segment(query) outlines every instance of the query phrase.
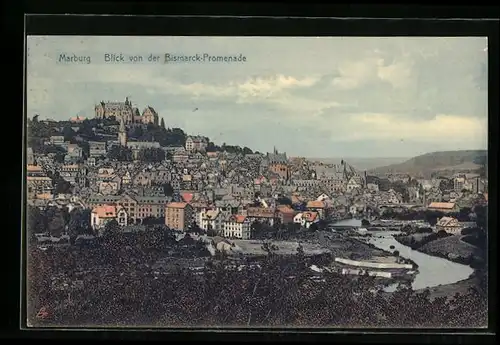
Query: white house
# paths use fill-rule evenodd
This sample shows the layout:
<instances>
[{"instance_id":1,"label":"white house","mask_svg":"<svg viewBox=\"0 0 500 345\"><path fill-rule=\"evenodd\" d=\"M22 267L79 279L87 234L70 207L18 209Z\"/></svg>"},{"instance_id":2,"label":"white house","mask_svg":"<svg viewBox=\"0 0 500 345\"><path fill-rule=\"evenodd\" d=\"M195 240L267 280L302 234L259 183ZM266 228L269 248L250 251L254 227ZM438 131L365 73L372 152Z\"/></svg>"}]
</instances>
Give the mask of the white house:
<instances>
[{"instance_id":1,"label":"white house","mask_svg":"<svg viewBox=\"0 0 500 345\"><path fill-rule=\"evenodd\" d=\"M325 201L330 199L328 195L324 193L319 196L318 197L316 200L317 201Z\"/></svg>"},{"instance_id":2,"label":"white house","mask_svg":"<svg viewBox=\"0 0 500 345\"><path fill-rule=\"evenodd\" d=\"M246 216L242 215L232 215L228 220L224 222L224 237L244 239L250 239L251 235L251 222Z\"/></svg>"},{"instance_id":3,"label":"white house","mask_svg":"<svg viewBox=\"0 0 500 345\"><path fill-rule=\"evenodd\" d=\"M437 222L436 226L436 230L438 231L443 230L447 232L448 233L456 235L456 234L460 234L463 227L458 221L457 219L450 217L443 217Z\"/></svg>"},{"instance_id":4,"label":"white house","mask_svg":"<svg viewBox=\"0 0 500 345\"><path fill-rule=\"evenodd\" d=\"M302 224L302 217L303 213L298 213L294 216L293 221L294 223L298 224Z\"/></svg>"},{"instance_id":5,"label":"white house","mask_svg":"<svg viewBox=\"0 0 500 345\"><path fill-rule=\"evenodd\" d=\"M112 220L116 220L120 226L126 226L128 223L128 216L124 208L119 206L107 205L99 206L94 208L91 213L91 225L94 230L98 230L103 228L108 222Z\"/></svg>"},{"instance_id":6,"label":"white house","mask_svg":"<svg viewBox=\"0 0 500 345\"><path fill-rule=\"evenodd\" d=\"M207 210L203 210L199 215L199 227L205 231L209 229L209 228L217 232L221 231L222 229L222 218L223 218L221 213L220 210L216 209L209 209Z\"/></svg>"},{"instance_id":7,"label":"white house","mask_svg":"<svg viewBox=\"0 0 500 345\"><path fill-rule=\"evenodd\" d=\"M299 223L302 227L309 228L313 223L317 223L320 219L318 212L314 212L308 211L306 212L298 213L294 218L294 223Z\"/></svg>"}]
</instances>

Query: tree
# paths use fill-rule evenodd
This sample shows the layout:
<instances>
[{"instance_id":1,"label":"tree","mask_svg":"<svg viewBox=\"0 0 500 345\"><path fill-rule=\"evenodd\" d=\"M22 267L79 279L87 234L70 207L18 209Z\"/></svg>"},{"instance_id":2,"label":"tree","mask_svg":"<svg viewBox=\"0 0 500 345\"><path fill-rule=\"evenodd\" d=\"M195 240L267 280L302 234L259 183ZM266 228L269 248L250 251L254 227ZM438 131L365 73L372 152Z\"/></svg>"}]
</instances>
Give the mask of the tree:
<instances>
[{"instance_id":1,"label":"tree","mask_svg":"<svg viewBox=\"0 0 500 345\"><path fill-rule=\"evenodd\" d=\"M221 148L213 143L214 142L209 141L206 148L206 152L214 152L221 151Z\"/></svg>"},{"instance_id":2,"label":"tree","mask_svg":"<svg viewBox=\"0 0 500 345\"><path fill-rule=\"evenodd\" d=\"M47 214L47 229L51 236L58 237L62 236L61 235L64 231L64 227L65 225L63 217L61 211L55 207L46 210Z\"/></svg>"},{"instance_id":3,"label":"tree","mask_svg":"<svg viewBox=\"0 0 500 345\"><path fill-rule=\"evenodd\" d=\"M57 175L56 180L52 182L54 183L55 181L54 188L54 194L66 194L71 193L72 188L71 183L65 180L61 177Z\"/></svg>"},{"instance_id":4,"label":"tree","mask_svg":"<svg viewBox=\"0 0 500 345\"><path fill-rule=\"evenodd\" d=\"M111 238L117 236L120 232L120 227L117 221L113 219L106 223L105 226L103 234L103 236L107 238Z\"/></svg>"},{"instance_id":5,"label":"tree","mask_svg":"<svg viewBox=\"0 0 500 345\"><path fill-rule=\"evenodd\" d=\"M88 141L82 141L78 143L78 145L82 150L83 156L84 158L88 158L90 155L90 149Z\"/></svg>"},{"instance_id":6,"label":"tree","mask_svg":"<svg viewBox=\"0 0 500 345\"><path fill-rule=\"evenodd\" d=\"M93 128L97 125L94 120L94 119L91 120L85 119L80 126L79 131L78 130L79 135L87 139L87 140L91 140L95 139L96 136Z\"/></svg>"},{"instance_id":7,"label":"tree","mask_svg":"<svg viewBox=\"0 0 500 345\"><path fill-rule=\"evenodd\" d=\"M67 141L73 142L75 138L76 134L75 132L70 125L67 125L63 127L62 134L64 136L64 140Z\"/></svg>"},{"instance_id":8,"label":"tree","mask_svg":"<svg viewBox=\"0 0 500 345\"><path fill-rule=\"evenodd\" d=\"M244 147L242 151L244 155L252 154L253 152L250 148L246 147Z\"/></svg>"},{"instance_id":9,"label":"tree","mask_svg":"<svg viewBox=\"0 0 500 345\"><path fill-rule=\"evenodd\" d=\"M190 226L190 232L196 234L201 234L205 231L204 230L200 228L198 224L197 224L194 220Z\"/></svg>"},{"instance_id":10,"label":"tree","mask_svg":"<svg viewBox=\"0 0 500 345\"><path fill-rule=\"evenodd\" d=\"M287 205L292 206L292 200L290 198L286 197L282 196L284 197L281 197L277 199L277 203L281 205Z\"/></svg>"},{"instance_id":11,"label":"tree","mask_svg":"<svg viewBox=\"0 0 500 345\"><path fill-rule=\"evenodd\" d=\"M393 254L396 258L399 263L400 252L397 250L396 249L393 253Z\"/></svg>"},{"instance_id":12,"label":"tree","mask_svg":"<svg viewBox=\"0 0 500 345\"><path fill-rule=\"evenodd\" d=\"M91 214L89 209L84 209L74 208L69 214L70 218L68 224L68 233L71 239L75 239L78 235L91 234L93 233L90 223Z\"/></svg>"},{"instance_id":13,"label":"tree","mask_svg":"<svg viewBox=\"0 0 500 345\"><path fill-rule=\"evenodd\" d=\"M135 126L130 134L130 137L137 139L143 138L144 132L141 126L137 126L136 128Z\"/></svg>"},{"instance_id":14,"label":"tree","mask_svg":"<svg viewBox=\"0 0 500 345\"><path fill-rule=\"evenodd\" d=\"M29 239L33 234L38 233L43 233L47 231L47 221L43 212L41 212L39 208L28 205L26 211L27 221L26 225L27 235Z\"/></svg>"},{"instance_id":15,"label":"tree","mask_svg":"<svg viewBox=\"0 0 500 345\"><path fill-rule=\"evenodd\" d=\"M447 179L442 179L439 184L439 190L442 192L444 192L448 191L453 190L454 186L453 180Z\"/></svg>"},{"instance_id":16,"label":"tree","mask_svg":"<svg viewBox=\"0 0 500 345\"><path fill-rule=\"evenodd\" d=\"M363 226L370 226L370 222L368 220L364 219L362 219L361 224Z\"/></svg>"},{"instance_id":17,"label":"tree","mask_svg":"<svg viewBox=\"0 0 500 345\"><path fill-rule=\"evenodd\" d=\"M142 220L142 224L145 225L159 225L164 223L165 222L164 218L159 217L155 217L149 216L151 217L147 217Z\"/></svg>"},{"instance_id":18,"label":"tree","mask_svg":"<svg viewBox=\"0 0 500 345\"><path fill-rule=\"evenodd\" d=\"M107 153L107 158L111 160L124 161L132 161L132 150L129 148L121 146L113 146Z\"/></svg>"},{"instance_id":19,"label":"tree","mask_svg":"<svg viewBox=\"0 0 500 345\"><path fill-rule=\"evenodd\" d=\"M312 223L309 227L309 231L317 231L318 229L318 224L316 223Z\"/></svg>"},{"instance_id":20,"label":"tree","mask_svg":"<svg viewBox=\"0 0 500 345\"><path fill-rule=\"evenodd\" d=\"M166 183L161 187L163 187L163 191L165 196L172 196L174 194L174 190L171 184L170 183Z\"/></svg>"},{"instance_id":21,"label":"tree","mask_svg":"<svg viewBox=\"0 0 500 345\"><path fill-rule=\"evenodd\" d=\"M163 129L165 129L165 125L164 118L161 118L160 127Z\"/></svg>"},{"instance_id":22,"label":"tree","mask_svg":"<svg viewBox=\"0 0 500 345\"><path fill-rule=\"evenodd\" d=\"M483 230L484 233L487 233L488 223L488 217L487 219L488 211L488 207L486 206L479 205L474 207L474 212L476 215L476 223L479 228Z\"/></svg>"}]
</instances>

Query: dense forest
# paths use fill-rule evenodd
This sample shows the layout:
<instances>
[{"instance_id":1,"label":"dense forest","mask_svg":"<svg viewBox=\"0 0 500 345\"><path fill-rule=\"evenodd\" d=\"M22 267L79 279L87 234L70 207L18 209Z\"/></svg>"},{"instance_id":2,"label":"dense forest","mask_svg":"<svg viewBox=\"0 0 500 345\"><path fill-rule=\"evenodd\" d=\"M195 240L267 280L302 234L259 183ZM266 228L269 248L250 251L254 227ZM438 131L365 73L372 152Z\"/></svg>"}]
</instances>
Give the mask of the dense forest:
<instances>
[{"instance_id":1,"label":"dense forest","mask_svg":"<svg viewBox=\"0 0 500 345\"><path fill-rule=\"evenodd\" d=\"M274 254L271 247L261 263L261 269L245 268L241 271L224 268L229 262L223 258L208 260L201 276L182 268L174 269L170 274L155 275L149 267L157 258L154 254L140 250L127 251L126 246L109 246L103 249L75 251L30 251L29 256L29 319L36 324L35 314L41 306L47 306L53 313L53 319L49 320L48 324L74 326L119 324L160 327L191 326L225 326L366 327L436 327L469 328L486 326L487 317L486 278L478 275L478 285L467 292L448 299L444 297L431 298L429 290L415 291L403 287L392 294L371 291L375 278L366 276L352 277L333 273L324 275L324 282L311 281L310 261L298 247L295 257L285 258ZM50 288L50 278L57 272L74 271L76 267L92 267L104 262L111 264L106 280L97 274L85 276L83 286L92 286L72 294L69 302L67 293ZM137 264L131 266L130 261L142 262L141 270L137 270Z\"/></svg>"}]
</instances>

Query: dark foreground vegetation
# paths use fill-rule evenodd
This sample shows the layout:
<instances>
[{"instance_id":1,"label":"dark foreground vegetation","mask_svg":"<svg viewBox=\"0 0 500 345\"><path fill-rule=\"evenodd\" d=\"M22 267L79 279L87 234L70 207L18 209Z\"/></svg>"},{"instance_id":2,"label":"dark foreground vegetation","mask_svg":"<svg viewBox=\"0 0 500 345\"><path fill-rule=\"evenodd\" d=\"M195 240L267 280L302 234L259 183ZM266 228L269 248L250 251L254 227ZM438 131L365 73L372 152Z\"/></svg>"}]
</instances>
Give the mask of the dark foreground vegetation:
<instances>
[{"instance_id":1,"label":"dark foreground vegetation","mask_svg":"<svg viewBox=\"0 0 500 345\"><path fill-rule=\"evenodd\" d=\"M308 260L299 249L294 257L285 259L269 252L259 268L245 268L240 271L227 268L228 258L208 260L200 275L181 267L166 274L157 274L151 267L157 256L133 248L108 248L39 251L34 247L28 254L28 317L31 325L60 326L114 326L118 325L163 327L176 326L294 326L367 327L483 327L487 322L486 278L476 271L478 283L466 293L447 299L446 297L431 299L429 291L417 293L409 289L402 289L392 294L371 291L375 285L374 278L365 276L353 277L325 273L323 282L311 280ZM54 277L60 274L82 283L68 290L54 288ZM49 317L42 322L35 317L42 306L49 310ZM106 273L96 269L106 266ZM85 273L77 277L77 271Z\"/></svg>"}]
</instances>

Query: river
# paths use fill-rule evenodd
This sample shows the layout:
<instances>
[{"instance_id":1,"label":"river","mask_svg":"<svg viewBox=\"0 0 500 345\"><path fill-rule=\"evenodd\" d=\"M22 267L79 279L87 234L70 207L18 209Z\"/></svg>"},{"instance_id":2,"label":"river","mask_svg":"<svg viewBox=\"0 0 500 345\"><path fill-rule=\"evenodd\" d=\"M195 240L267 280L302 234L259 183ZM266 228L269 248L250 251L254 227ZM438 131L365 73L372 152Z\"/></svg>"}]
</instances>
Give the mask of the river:
<instances>
[{"instance_id":1,"label":"river","mask_svg":"<svg viewBox=\"0 0 500 345\"><path fill-rule=\"evenodd\" d=\"M473 269L466 265L455 263L445 259L429 255L419 252L401 244L394 239L393 235L399 232L379 231L371 231L372 236L366 240L380 249L393 252L394 250L398 250L401 257L409 259L418 265L418 271L412 284L414 290L429 288L441 285L451 284L468 278L473 273ZM346 226L361 227L361 221L354 219L349 219L335 223L336 226ZM394 284L384 290L390 292L396 288L398 284ZM389 248L394 245L394 249Z\"/></svg>"}]
</instances>

